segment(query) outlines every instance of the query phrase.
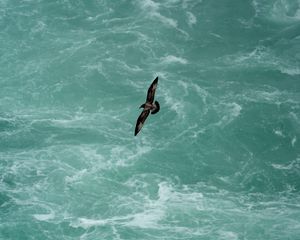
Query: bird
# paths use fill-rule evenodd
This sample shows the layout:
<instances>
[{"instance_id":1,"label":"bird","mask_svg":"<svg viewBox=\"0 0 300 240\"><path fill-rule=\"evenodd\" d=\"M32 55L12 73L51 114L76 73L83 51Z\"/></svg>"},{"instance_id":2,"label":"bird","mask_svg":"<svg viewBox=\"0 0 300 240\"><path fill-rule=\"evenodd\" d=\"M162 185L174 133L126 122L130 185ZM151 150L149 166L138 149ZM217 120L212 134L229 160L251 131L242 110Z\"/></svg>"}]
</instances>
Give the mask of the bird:
<instances>
[{"instance_id":1,"label":"bird","mask_svg":"<svg viewBox=\"0 0 300 240\"><path fill-rule=\"evenodd\" d=\"M137 135L143 126L150 112L152 113L150 114L156 114L160 109L160 105L158 101L154 101L155 92L158 84L158 77L156 77L148 89L146 100L146 102L139 107L144 109L143 110L139 116L136 123L135 132L135 136Z\"/></svg>"}]
</instances>

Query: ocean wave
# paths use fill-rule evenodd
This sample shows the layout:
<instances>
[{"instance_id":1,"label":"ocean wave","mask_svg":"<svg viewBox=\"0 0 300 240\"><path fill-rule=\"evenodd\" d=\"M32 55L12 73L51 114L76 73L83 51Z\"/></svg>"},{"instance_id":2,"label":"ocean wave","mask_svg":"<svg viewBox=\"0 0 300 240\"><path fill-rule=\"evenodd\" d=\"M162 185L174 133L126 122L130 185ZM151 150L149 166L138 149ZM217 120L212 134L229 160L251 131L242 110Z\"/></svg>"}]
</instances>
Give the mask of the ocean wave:
<instances>
[{"instance_id":1,"label":"ocean wave","mask_svg":"<svg viewBox=\"0 0 300 240\"><path fill-rule=\"evenodd\" d=\"M174 96L172 94L170 91L163 91L162 95L167 106L168 104L169 108L170 109L175 112L176 112L177 115L183 117L185 116L184 111L184 104L181 100Z\"/></svg>"},{"instance_id":2,"label":"ocean wave","mask_svg":"<svg viewBox=\"0 0 300 240\"><path fill-rule=\"evenodd\" d=\"M292 76L295 76L300 75L300 68L296 67L295 68L291 67L280 67L280 71L285 74Z\"/></svg>"},{"instance_id":3,"label":"ocean wave","mask_svg":"<svg viewBox=\"0 0 300 240\"><path fill-rule=\"evenodd\" d=\"M252 1L256 14L256 16L262 18L277 22L285 23L294 22L298 21L300 18L300 4L298 0L291 1L287 0L274 0L270 1L266 0L260 1L254 0Z\"/></svg>"},{"instance_id":4,"label":"ocean wave","mask_svg":"<svg viewBox=\"0 0 300 240\"><path fill-rule=\"evenodd\" d=\"M178 27L178 21L170 16L172 14L168 14L168 16L162 14L163 10L171 8L178 4L176 1L169 1L164 3L160 3L150 0L145 0L147 1L143 1L143 3L139 3L139 5L143 12L145 12L147 17L156 21L159 21L165 25L165 26L170 27L175 29L180 33L186 37L184 38L188 38L190 37L187 31L184 30ZM188 14L188 19L191 23L195 21L195 17L191 16L191 14Z\"/></svg>"},{"instance_id":5,"label":"ocean wave","mask_svg":"<svg viewBox=\"0 0 300 240\"><path fill-rule=\"evenodd\" d=\"M287 164L272 164L272 167L279 170L290 170L300 172L300 158L296 158L298 159L294 160Z\"/></svg>"},{"instance_id":6,"label":"ocean wave","mask_svg":"<svg viewBox=\"0 0 300 240\"><path fill-rule=\"evenodd\" d=\"M222 113L223 111L224 115L221 119L221 120L216 123L217 126L219 126L223 127L229 124L235 119L239 116L242 110L242 106L234 102L235 103L228 103L219 105L221 106L219 110L218 111Z\"/></svg>"},{"instance_id":7,"label":"ocean wave","mask_svg":"<svg viewBox=\"0 0 300 240\"><path fill-rule=\"evenodd\" d=\"M155 11L159 9L160 4L158 2L150 0L146 0L142 2L138 2L141 4L142 9L148 11L148 10L153 11Z\"/></svg>"},{"instance_id":8,"label":"ocean wave","mask_svg":"<svg viewBox=\"0 0 300 240\"><path fill-rule=\"evenodd\" d=\"M269 65L269 63L272 67L276 63L273 58L269 58L270 54L268 49L262 46L258 46L253 50L249 52L240 52L233 55L228 55L219 59L216 61L224 63L230 67L235 67L233 68L240 67L253 67L258 65L259 64Z\"/></svg>"},{"instance_id":9,"label":"ocean wave","mask_svg":"<svg viewBox=\"0 0 300 240\"><path fill-rule=\"evenodd\" d=\"M278 89L270 87L266 87L266 89L256 90L250 90L246 91L243 95L237 97L242 100L244 100L250 102L265 103L277 105L284 104L286 103L292 105L290 106L295 106L297 105L297 101L295 99L295 95L294 93L290 93L286 91L279 91Z\"/></svg>"},{"instance_id":10,"label":"ocean wave","mask_svg":"<svg viewBox=\"0 0 300 240\"><path fill-rule=\"evenodd\" d=\"M277 54L275 50L262 45L255 47L255 49L249 52L240 52L232 55L228 55L224 57L219 58L217 61L218 65L220 63L229 68L238 69L268 69L271 71L276 71L292 76L297 76L300 72L299 68L296 63L298 60L297 56L294 57L294 61L292 61L286 57L286 53L284 54Z\"/></svg>"},{"instance_id":11,"label":"ocean wave","mask_svg":"<svg viewBox=\"0 0 300 240\"><path fill-rule=\"evenodd\" d=\"M203 197L202 193L191 193L185 192L181 193L176 190L173 186L166 182L159 182L157 186L158 189L156 199L150 199L146 194L143 199L142 211L138 211L135 213L130 214L121 216L115 216L110 218L104 219L90 219L80 218L76 221L72 223L72 226L78 227L89 228L94 226L109 225L116 225L120 226L133 227L145 229L168 229L172 228L166 224L161 224L161 221L163 221L171 211L176 209L180 206L181 211L191 211L195 203L197 206Z\"/></svg>"},{"instance_id":12,"label":"ocean wave","mask_svg":"<svg viewBox=\"0 0 300 240\"><path fill-rule=\"evenodd\" d=\"M90 1L0 0L0 24L3 30L1 35L0 78L0 220L0 238L11 239L183 239L298 239L300 235L299 221L300 211L299 183L300 169L299 157L300 111L298 84L299 68L299 0L209 1L198 0ZM161 112L149 117L141 133L134 137L134 127L150 83L157 75L160 79L155 99L160 102Z\"/></svg>"}]
</instances>

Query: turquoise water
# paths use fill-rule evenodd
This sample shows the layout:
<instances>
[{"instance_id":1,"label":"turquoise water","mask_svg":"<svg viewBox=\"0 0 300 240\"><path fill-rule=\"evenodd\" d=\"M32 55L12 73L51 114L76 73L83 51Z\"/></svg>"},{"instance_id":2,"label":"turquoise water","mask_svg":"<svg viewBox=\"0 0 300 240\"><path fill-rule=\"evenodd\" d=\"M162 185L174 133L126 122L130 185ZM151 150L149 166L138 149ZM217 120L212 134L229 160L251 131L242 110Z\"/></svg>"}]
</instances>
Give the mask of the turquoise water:
<instances>
[{"instance_id":1,"label":"turquoise water","mask_svg":"<svg viewBox=\"0 0 300 240\"><path fill-rule=\"evenodd\" d=\"M300 0L177 0L160 1L148 0L122 0L118 1L100 0L0 0L0 239L79 239L83 240L106 239L181 239L185 240L200 239L222 240L249 239L300 239ZM149 117L138 136L134 137L135 122L140 112L138 108L145 100L147 88L157 75L160 79L155 99L161 104L160 113Z\"/></svg>"}]
</instances>

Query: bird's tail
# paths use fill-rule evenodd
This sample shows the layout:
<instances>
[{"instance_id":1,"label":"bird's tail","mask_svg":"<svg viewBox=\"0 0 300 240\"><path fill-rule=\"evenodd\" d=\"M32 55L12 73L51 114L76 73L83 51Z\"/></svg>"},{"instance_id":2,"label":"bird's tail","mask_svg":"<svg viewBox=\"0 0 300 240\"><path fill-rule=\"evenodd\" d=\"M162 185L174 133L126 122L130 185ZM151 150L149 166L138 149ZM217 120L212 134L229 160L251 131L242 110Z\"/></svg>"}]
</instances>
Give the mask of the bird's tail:
<instances>
[{"instance_id":1,"label":"bird's tail","mask_svg":"<svg viewBox=\"0 0 300 240\"><path fill-rule=\"evenodd\" d=\"M155 101L154 105L155 107L155 109L151 111L151 114L157 114L155 113L159 112L160 108L159 102Z\"/></svg>"}]
</instances>

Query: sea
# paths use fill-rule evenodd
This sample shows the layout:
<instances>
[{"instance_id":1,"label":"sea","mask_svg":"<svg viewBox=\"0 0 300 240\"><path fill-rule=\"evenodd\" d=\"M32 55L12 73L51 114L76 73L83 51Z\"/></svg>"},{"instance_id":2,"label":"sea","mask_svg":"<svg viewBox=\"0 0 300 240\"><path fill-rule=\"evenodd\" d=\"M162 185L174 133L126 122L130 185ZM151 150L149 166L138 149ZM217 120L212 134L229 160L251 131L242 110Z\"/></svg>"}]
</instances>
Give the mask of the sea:
<instances>
[{"instance_id":1,"label":"sea","mask_svg":"<svg viewBox=\"0 0 300 240\"><path fill-rule=\"evenodd\" d=\"M300 240L300 0L0 0L0 240L224 240ZM159 80L154 99L161 105L158 114L150 114L138 135L134 136L136 121L142 110L138 107L145 102L149 86L157 76Z\"/></svg>"}]
</instances>

